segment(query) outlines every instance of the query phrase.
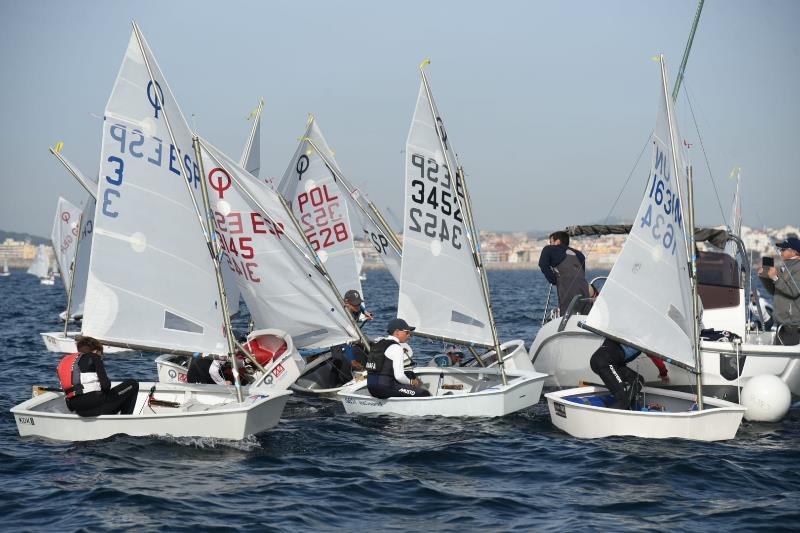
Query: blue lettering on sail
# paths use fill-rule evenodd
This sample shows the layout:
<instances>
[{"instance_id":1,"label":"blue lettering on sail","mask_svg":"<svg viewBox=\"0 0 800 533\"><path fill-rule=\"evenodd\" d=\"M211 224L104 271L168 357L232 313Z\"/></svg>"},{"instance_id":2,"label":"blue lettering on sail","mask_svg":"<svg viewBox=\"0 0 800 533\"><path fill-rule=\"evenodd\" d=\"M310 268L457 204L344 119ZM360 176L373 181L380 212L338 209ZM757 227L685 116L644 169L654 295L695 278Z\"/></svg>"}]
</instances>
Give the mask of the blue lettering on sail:
<instances>
[{"instance_id":1,"label":"blue lettering on sail","mask_svg":"<svg viewBox=\"0 0 800 533\"><path fill-rule=\"evenodd\" d=\"M162 108L164 102L163 93L160 86L157 82L149 81L146 90L148 100L154 109L154 118L158 119L159 117L158 113Z\"/></svg>"},{"instance_id":2,"label":"blue lettering on sail","mask_svg":"<svg viewBox=\"0 0 800 533\"><path fill-rule=\"evenodd\" d=\"M176 174L180 176L181 172L180 171L180 167L174 167L173 164L178 158L179 156L178 150L176 149L174 145L170 145L169 169L171 171Z\"/></svg>"},{"instance_id":3,"label":"blue lettering on sail","mask_svg":"<svg viewBox=\"0 0 800 533\"><path fill-rule=\"evenodd\" d=\"M157 159L154 159L148 156L148 162L153 164L157 166L161 166L162 154L162 140L156 137L152 137L153 140L157 142L154 152L157 156Z\"/></svg>"},{"instance_id":4,"label":"blue lettering on sail","mask_svg":"<svg viewBox=\"0 0 800 533\"><path fill-rule=\"evenodd\" d=\"M109 210L112 202L111 196L118 198L121 196L119 190L109 188L105 190L102 211L103 214L111 218L116 218L119 214L118 212Z\"/></svg>"},{"instance_id":5,"label":"blue lettering on sail","mask_svg":"<svg viewBox=\"0 0 800 533\"><path fill-rule=\"evenodd\" d=\"M132 141L129 145L129 151L134 157L139 158L143 157L143 153L135 150L138 147L142 146L144 143L144 137L143 133L139 130L132 130L132 134L136 135L140 138L136 141Z\"/></svg>"}]
</instances>

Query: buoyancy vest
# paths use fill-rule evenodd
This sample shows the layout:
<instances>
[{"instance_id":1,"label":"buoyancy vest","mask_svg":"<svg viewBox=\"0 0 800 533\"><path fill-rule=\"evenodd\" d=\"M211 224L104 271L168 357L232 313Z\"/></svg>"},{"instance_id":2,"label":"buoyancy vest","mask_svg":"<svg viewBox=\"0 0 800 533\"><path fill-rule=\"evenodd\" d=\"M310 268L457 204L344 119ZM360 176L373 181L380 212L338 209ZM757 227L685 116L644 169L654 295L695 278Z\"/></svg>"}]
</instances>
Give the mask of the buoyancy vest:
<instances>
[{"instance_id":1,"label":"buoyancy vest","mask_svg":"<svg viewBox=\"0 0 800 533\"><path fill-rule=\"evenodd\" d=\"M82 372L79 365L82 354L77 352L65 356L60 362L57 368L57 372L62 388L66 394L66 398L71 399L77 395L95 391L100 391L101 387L98 376L96 372Z\"/></svg>"},{"instance_id":2,"label":"buoyancy vest","mask_svg":"<svg viewBox=\"0 0 800 533\"><path fill-rule=\"evenodd\" d=\"M367 357L367 362L365 366L367 370L368 376L388 376L394 378L393 364L386 364L388 358L385 355L386 349L393 344L399 344L399 342L391 338L383 338L371 344L369 353Z\"/></svg>"}]
</instances>

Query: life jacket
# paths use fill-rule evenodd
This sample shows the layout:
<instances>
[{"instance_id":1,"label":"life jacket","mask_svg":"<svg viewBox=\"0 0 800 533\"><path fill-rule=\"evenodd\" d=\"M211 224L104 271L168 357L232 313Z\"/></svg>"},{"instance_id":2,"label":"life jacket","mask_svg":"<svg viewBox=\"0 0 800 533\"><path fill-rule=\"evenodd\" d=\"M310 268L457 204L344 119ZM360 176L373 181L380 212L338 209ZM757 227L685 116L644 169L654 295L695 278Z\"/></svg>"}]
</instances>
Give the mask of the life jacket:
<instances>
[{"instance_id":1,"label":"life jacket","mask_svg":"<svg viewBox=\"0 0 800 533\"><path fill-rule=\"evenodd\" d=\"M101 390L99 379L96 372L81 372L79 365L80 358L83 354L77 352L65 356L60 362L57 368L57 372L62 388L66 394L66 399L71 399L80 394Z\"/></svg>"},{"instance_id":2,"label":"life jacket","mask_svg":"<svg viewBox=\"0 0 800 533\"><path fill-rule=\"evenodd\" d=\"M393 338L383 338L371 343L366 365L368 376L387 376L394 378L393 364L386 364L387 360L385 353L389 346L400 343Z\"/></svg>"}]
</instances>

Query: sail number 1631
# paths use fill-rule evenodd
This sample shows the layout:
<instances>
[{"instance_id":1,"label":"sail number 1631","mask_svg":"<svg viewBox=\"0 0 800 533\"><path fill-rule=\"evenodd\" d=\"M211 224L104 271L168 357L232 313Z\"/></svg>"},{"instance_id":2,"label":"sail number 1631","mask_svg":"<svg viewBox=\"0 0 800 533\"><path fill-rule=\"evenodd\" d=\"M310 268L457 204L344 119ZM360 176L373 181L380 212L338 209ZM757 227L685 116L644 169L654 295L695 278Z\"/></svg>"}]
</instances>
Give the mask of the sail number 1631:
<instances>
[{"instance_id":1,"label":"sail number 1631","mask_svg":"<svg viewBox=\"0 0 800 533\"><path fill-rule=\"evenodd\" d=\"M658 175L654 175L648 197L652 200L640 222L640 228L650 227L653 238L674 254L677 242L674 223L679 228L682 221L681 207L679 198Z\"/></svg>"}]
</instances>

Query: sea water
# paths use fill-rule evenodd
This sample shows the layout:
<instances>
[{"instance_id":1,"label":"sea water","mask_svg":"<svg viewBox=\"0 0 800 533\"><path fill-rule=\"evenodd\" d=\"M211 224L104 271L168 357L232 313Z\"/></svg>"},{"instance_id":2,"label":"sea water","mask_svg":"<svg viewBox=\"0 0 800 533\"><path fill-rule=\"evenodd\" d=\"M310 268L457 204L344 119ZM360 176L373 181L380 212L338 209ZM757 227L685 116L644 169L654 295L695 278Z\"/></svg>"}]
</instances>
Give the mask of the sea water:
<instances>
[{"instance_id":1,"label":"sea water","mask_svg":"<svg viewBox=\"0 0 800 533\"><path fill-rule=\"evenodd\" d=\"M800 407L796 403L781 423L743 423L735 440L719 443L623 438L578 441L553 427L544 401L527 410L497 420L347 416L339 402L293 396L278 426L267 433L236 442L196 439L112 437L106 440L73 444L19 437L9 408L30 397L32 384L57 385L55 369L60 356L46 351L38 332L59 330L58 314L66 305L61 280L54 286L41 286L37 279L16 269L10 278L0 278L0 343L6 360L0 378L0 530L75 531L79 530L200 531L231 528L264 531L336 530L341 531L445 531L684 530L796 530L800 522ZM502 340L521 338L529 345L540 325L548 287L540 273L532 271L491 271L489 277L498 327ZM370 271L363 285L367 306L377 317L364 328L369 336L378 336L396 310L397 286L386 271ZM154 353L107 357L106 366L112 379L156 380ZM443 345L414 338L415 357L422 361L443 350ZM236 319L242 329L247 317Z\"/></svg>"}]
</instances>

